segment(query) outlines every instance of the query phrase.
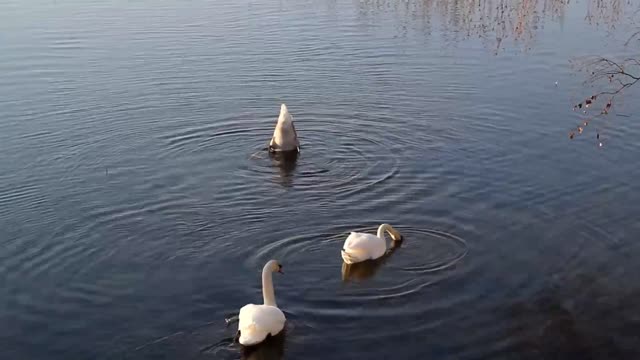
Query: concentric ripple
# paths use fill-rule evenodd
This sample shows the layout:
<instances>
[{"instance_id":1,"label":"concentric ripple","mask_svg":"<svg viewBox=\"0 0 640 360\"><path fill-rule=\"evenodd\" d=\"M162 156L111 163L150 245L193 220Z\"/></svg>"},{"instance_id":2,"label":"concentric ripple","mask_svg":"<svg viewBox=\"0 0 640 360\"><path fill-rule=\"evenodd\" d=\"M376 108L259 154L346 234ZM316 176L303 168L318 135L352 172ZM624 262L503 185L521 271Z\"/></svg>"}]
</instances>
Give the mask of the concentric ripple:
<instances>
[{"instance_id":1,"label":"concentric ripple","mask_svg":"<svg viewBox=\"0 0 640 360\"><path fill-rule=\"evenodd\" d=\"M377 261L353 265L347 269L340 256L340 249L350 230L375 233L376 226L356 227L336 226L326 230L312 231L285 237L279 240L268 242L256 249L245 249L246 257L245 268L258 268L270 258L280 259L284 267L284 275L275 275L276 295L278 301L289 314L303 320L309 331L296 336L305 336L306 343L320 341L329 329L324 327L331 323L331 330L347 332L349 340L364 341L397 334L397 330L381 327L364 332L357 331L351 324L356 321L364 326L399 321L410 324L431 311L441 311L442 304L435 301L428 301L431 292L425 292L432 284L445 282L457 274L457 266L468 254L468 245L464 239L446 232L409 226L397 226L404 240L385 257ZM402 331L406 336L424 330L424 326L430 326L428 322L420 322ZM462 298L447 299L446 308L452 308L469 300Z\"/></svg>"},{"instance_id":2,"label":"concentric ripple","mask_svg":"<svg viewBox=\"0 0 640 360\"><path fill-rule=\"evenodd\" d=\"M330 232L307 233L284 238L265 245L248 255L247 266L256 267L273 257L279 259L288 267L295 269L296 275L313 278L324 284L333 282L339 289L340 297L331 301L351 301L378 300L382 298L402 297L416 292L432 283L443 279L443 274L466 256L468 249L466 241L452 234L436 230L400 226L398 229L403 235L404 240L395 247L383 258L376 261L353 265L347 270L340 256L340 249L350 230L375 233L375 228L362 228L346 230L340 229ZM318 279L319 276L326 276L326 279ZM354 282L355 286L349 286L349 282Z\"/></svg>"},{"instance_id":3,"label":"concentric ripple","mask_svg":"<svg viewBox=\"0 0 640 360\"><path fill-rule=\"evenodd\" d=\"M202 125L170 132L161 137L166 142L164 157L200 157L200 161L194 166L208 166L217 158L234 158L232 171L237 175L236 193L241 194L266 180L290 186L317 197L342 196L367 190L394 177L399 172L398 159L402 151L419 145L391 128L390 116L379 114L375 116L344 112L306 113L293 113L301 144L301 154L295 159L282 159L267 153L266 147L271 137L278 114L241 114L209 121Z\"/></svg>"},{"instance_id":4,"label":"concentric ripple","mask_svg":"<svg viewBox=\"0 0 640 360\"><path fill-rule=\"evenodd\" d=\"M366 121L359 124L348 119L336 119L330 116L314 115L318 119L315 123L299 122L298 130L302 147L295 169L286 173L286 164L278 161L264 152L258 152L259 156L253 156L241 174L252 181L274 172L274 168L285 176L295 176L294 182L296 187L306 191L317 193L347 194L351 192L362 190L391 178L398 173L397 160L389 150L394 147L393 139L383 136L384 128L373 121Z\"/></svg>"}]
</instances>

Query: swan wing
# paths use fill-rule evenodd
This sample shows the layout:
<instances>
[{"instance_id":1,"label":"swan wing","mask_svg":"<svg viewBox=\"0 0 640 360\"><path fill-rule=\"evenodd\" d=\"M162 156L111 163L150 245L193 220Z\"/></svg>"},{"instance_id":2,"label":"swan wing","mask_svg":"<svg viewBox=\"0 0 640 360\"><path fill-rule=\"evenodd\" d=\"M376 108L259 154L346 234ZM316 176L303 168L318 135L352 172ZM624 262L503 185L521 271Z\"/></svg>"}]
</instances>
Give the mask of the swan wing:
<instances>
[{"instance_id":1,"label":"swan wing","mask_svg":"<svg viewBox=\"0 0 640 360\"><path fill-rule=\"evenodd\" d=\"M364 233L351 232L345 241L342 251L342 259L348 264L364 261L370 259L375 259L381 257L386 252L386 245L383 239L380 238L375 235Z\"/></svg>"},{"instance_id":2,"label":"swan wing","mask_svg":"<svg viewBox=\"0 0 640 360\"><path fill-rule=\"evenodd\" d=\"M239 343L245 346L255 345L263 341L270 334L273 336L277 335L284 327L285 321L285 317L282 311L276 306L248 304L240 309L239 318L239 328L240 334Z\"/></svg>"}]
</instances>

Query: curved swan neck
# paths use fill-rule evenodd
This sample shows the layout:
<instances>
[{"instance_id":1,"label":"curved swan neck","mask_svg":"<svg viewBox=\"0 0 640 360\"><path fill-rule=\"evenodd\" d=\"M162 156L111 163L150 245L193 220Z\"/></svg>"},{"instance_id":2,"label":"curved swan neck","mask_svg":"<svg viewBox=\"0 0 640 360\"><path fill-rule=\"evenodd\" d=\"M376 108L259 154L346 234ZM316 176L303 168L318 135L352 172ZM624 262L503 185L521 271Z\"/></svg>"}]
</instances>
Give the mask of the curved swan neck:
<instances>
[{"instance_id":1,"label":"curved swan neck","mask_svg":"<svg viewBox=\"0 0 640 360\"><path fill-rule=\"evenodd\" d=\"M262 285L263 299L264 305L277 306L276 304L274 291L272 277L272 271L269 263L263 268L262 275Z\"/></svg>"},{"instance_id":2,"label":"curved swan neck","mask_svg":"<svg viewBox=\"0 0 640 360\"><path fill-rule=\"evenodd\" d=\"M401 237L397 230L396 230L390 225L385 223L380 225L377 232L377 236L385 240L385 244L386 244L386 240L385 233L389 232L393 241L401 240L400 239Z\"/></svg>"},{"instance_id":3,"label":"curved swan neck","mask_svg":"<svg viewBox=\"0 0 640 360\"><path fill-rule=\"evenodd\" d=\"M378 229L377 234L377 236L381 238L386 241L385 233L387 230L389 226L388 224L381 224Z\"/></svg>"}]
</instances>

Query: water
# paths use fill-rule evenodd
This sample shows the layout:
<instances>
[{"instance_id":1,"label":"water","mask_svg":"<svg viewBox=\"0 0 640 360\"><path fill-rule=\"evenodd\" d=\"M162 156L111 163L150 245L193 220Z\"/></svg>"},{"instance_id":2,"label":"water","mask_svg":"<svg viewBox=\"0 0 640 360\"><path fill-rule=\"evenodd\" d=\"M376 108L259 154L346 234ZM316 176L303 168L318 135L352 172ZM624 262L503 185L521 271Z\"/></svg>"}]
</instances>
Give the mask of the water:
<instances>
[{"instance_id":1,"label":"water","mask_svg":"<svg viewBox=\"0 0 640 360\"><path fill-rule=\"evenodd\" d=\"M614 114L593 120L581 135L570 141L566 134L583 120L571 107L596 90L581 85L584 78L568 61L587 55L626 56L638 48L625 46L634 2L492 1L351 1L319 0L266 2L86 1L5 0L0 5L0 325L0 346L6 359L227 359L248 358L323 359L411 359L636 358L640 353L640 285L637 281L640 225L638 88L631 87L616 100ZM272 257L283 262L285 275L275 277L276 299L288 318L286 338L249 355L231 344L236 325L225 327L224 320L248 302L260 302L260 269ZM397 226L407 240L379 267L343 271L339 250L350 230L373 231L383 221ZM283 101L293 114L303 147L295 163L270 158L264 151Z\"/></svg>"}]
</instances>

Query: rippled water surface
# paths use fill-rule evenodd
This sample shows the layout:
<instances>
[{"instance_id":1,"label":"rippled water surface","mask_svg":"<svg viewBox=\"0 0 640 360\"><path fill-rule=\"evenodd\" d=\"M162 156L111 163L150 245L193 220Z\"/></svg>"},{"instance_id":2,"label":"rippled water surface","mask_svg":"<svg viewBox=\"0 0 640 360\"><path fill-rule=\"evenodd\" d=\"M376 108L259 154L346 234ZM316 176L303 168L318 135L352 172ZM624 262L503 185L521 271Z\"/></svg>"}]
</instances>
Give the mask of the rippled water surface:
<instances>
[{"instance_id":1,"label":"rippled water surface","mask_svg":"<svg viewBox=\"0 0 640 360\"><path fill-rule=\"evenodd\" d=\"M593 120L575 140L566 134L597 110L571 111L574 105L598 89L582 86L585 76L569 62L589 54L622 58L639 53L637 44L623 45L634 28L629 19L640 4L630 1L389 1L385 0L179 1L91 1L0 0L0 347L6 359L546 359L631 359L640 357L640 245L639 84L620 93L610 114ZM275 275L276 297L288 320L286 333L250 354L232 344L237 325L224 325L245 303L261 301L260 270L273 257L284 265L285 275ZM342 264L340 249L350 231L374 232L382 221L397 226L405 240L379 263L348 267ZM271 158L265 151L282 102L289 105L303 147L298 159Z\"/></svg>"}]
</instances>

